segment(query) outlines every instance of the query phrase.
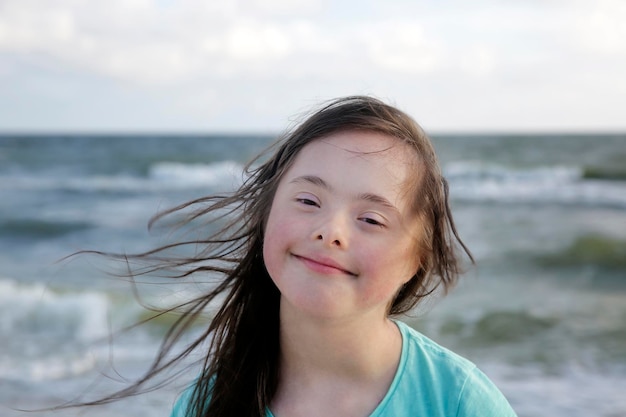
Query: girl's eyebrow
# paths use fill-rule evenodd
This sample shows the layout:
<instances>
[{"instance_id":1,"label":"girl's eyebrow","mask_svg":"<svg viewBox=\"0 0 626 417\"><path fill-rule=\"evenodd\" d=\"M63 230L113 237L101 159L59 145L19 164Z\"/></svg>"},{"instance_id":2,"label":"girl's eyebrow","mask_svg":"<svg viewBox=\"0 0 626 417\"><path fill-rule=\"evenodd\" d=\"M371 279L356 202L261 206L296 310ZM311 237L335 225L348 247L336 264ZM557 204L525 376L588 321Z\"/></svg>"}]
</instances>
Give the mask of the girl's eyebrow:
<instances>
[{"instance_id":1,"label":"girl's eyebrow","mask_svg":"<svg viewBox=\"0 0 626 417\"><path fill-rule=\"evenodd\" d=\"M300 176L295 178L290 181L290 183L295 183L306 182L328 190L332 189L328 183L327 183L321 178L317 176L309 175L303 175L305 176Z\"/></svg>"},{"instance_id":2,"label":"girl's eyebrow","mask_svg":"<svg viewBox=\"0 0 626 417\"><path fill-rule=\"evenodd\" d=\"M358 199L367 201L387 207L399 213L399 209L386 198L377 194L371 193L362 193L357 196ZM294 178L289 183L300 183L302 182L309 183L327 190L332 191L332 187L325 181L321 178L317 176L311 175L305 175Z\"/></svg>"},{"instance_id":3,"label":"girl's eyebrow","mask_svg":"<svg viewBox=\"0 0 626 417\"><path fill-rule=\"evenodd\" d=\"M399 212L398 208L394 205L387 199L386 198L376 194L370 193L363 193L358 196L359 199L375 203L389 208L399 213Z\"/></svg>"}]
</instances>

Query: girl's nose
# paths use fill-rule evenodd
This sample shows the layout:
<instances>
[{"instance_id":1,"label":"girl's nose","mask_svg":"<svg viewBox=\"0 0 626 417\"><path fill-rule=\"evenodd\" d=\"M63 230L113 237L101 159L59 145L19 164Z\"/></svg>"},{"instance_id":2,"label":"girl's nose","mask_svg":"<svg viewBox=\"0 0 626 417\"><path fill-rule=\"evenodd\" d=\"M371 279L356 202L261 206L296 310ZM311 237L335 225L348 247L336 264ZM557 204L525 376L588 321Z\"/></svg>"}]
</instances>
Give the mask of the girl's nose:
<instances>
[{"instance_id":1,"label":"girl's nose","mask_svg":"<svg viewBox=\"0 0 626 417\"><path fill-rule=\"evenodd\" d=\"M326 246L347 249L349 239L347 222L341 215L333 215L335 216L330 216L321 223L316 229L313 234L313 238L321 242Z\"/></svg>"}]
</instances>

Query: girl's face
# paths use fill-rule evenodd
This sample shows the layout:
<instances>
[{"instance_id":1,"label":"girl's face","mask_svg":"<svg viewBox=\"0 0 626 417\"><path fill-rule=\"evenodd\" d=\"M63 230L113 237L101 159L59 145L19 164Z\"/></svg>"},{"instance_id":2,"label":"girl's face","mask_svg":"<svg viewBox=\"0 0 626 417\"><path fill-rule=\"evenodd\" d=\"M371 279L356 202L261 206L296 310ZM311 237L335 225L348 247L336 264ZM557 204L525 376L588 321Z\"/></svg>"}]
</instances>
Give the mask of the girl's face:
<instances>
[{"instance_id":1,"label":"girl's face","mask_svg":"<svg viewBox=\"0 0 626 417\"><path fill-rule=\"evenodd\" d=\"M373 132L359 131L344 131L311 142L300 151L278 185L266 226L263 252L266 268L281 293L281 308L320 318L345 318L365 316L386 317L389 305L400 287L416 273L419 264L418 243L422 228L418 217L411 209L410 181L416 181L415 169L418 164L413 150L396 138Z\"/></svg>"}]
</instances>

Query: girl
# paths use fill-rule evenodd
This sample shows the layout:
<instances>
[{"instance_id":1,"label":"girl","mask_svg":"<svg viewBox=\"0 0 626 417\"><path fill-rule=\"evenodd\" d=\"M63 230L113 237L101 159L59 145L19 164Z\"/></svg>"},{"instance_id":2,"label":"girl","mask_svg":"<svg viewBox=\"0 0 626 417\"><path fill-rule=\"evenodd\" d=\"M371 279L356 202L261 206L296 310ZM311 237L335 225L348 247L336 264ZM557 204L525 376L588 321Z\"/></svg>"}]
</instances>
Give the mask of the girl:
<instances>
[{"instance_id":1,"label":"girl","mask_svg":"<svg viewBox=\"0 0 626 417\"><path fill-rule=\"evenodd\" d=\"M171 330L149 376L159 373L173 363L165 358L182 333L218 294L225 298L208 328L197 341L173 360L178 361L210 339L200 375L178 400L172 412L172 417L235 416L295 417L306 416L430 416L515 416L501 392L472 364L391 317L406 313L437 289L447 290L455 284L459 270L458 248L472 257L457 235L448 203L448 190L431 143L415 121L397 109L370 97L345 97L325 105L287 135L272 156L258 168L248 169L249 177L232 196L214 196L191 203L209 203L191 218L227 211L233 220L204 242L206 251L192 258L174 261L176 267L186 266L185 275L215 270L225 276L214 290L196 299ZM172 214L187 204L160 215Z\"/></svg>"}]
</instances>

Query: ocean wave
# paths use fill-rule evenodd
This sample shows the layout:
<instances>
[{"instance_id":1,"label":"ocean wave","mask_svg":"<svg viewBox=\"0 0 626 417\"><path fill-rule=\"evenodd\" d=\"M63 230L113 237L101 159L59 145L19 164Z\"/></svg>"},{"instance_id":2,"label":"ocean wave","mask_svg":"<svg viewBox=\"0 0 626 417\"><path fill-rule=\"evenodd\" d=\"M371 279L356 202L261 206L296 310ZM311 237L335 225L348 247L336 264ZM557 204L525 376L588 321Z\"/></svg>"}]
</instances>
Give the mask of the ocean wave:
<instances>
[{"instance_id":1,"label":"ocean wave","mask_svg":"<svg viewBox=\"0 0 626 417\"><path fill-rule=\"evenodd\" d=\"M15 219L0 221L0 236L11 236L12 239L30 239L53 238L60 237L78 231L89 229L93 225L86 222L69 222L57 221L59 222L37 219Z\"/></svg>"},{"instance_id":2,"label":"ocean wave","mask_svg":"<svg viewBox=\"0 0 626 417\"><path fill-rule=\"evenodd\" d=\"M626 241L616 239L596 234L581 235L567 247L558 252L543 254L538 259L543 266L566 267L596 266L605 268L611 270L626 271Z\"/></svg>"},{"instance_id":3,"label":"ocean wave","mask_svg":"<svg viewBox=\"0 0 626 417\"><path fill-rule=\"evenodd\" d=\"M506 343L518 343L531 337L537 337L540 333L552 330L559 322L553 317L540 317L525 311L488 311L476 319L470 321L456 317L451 318L442 323L440 330L442 334L454 335L473 346L491 346Z\"/></svg>"},{"instance_id":4,"label":"ocean wave","mask_svg":"<svg viewBox=\"0 0 626 417\"><path fill-rule=\"evenodd\" d=\"M230 188L236 188L241 182L243 171L242 165L232 161L223 161L210 164L187 164L172 162L160 162L150 167L149 172L149 176L152 180L162 184L167 184L172 186L189 187L199 187L225 185Z\"/></svg>"},{"instance_id":5,"label":"ocean wave","mask_svg":"<svg viewBox=\"0 0 626 417\"><path fill-rule=\"evenodd\" d=\"M543 369L527 365L523 367L498 364L486 363L482 368L505 394L516 412L520 416L565 416L572 417L593 416L616 417L626 415L626 398L623 394L626 390L626 379L621 375L616 375L603 371L593 371L576 363L560 373L551 372L547 374Z\"/></svg>"},{"instance_id":6,"label":"ocean wave","mask_svg":"<svg viewBox=\"0 0 626 417\"><path fill-rule=\"evenodd\" d=\"M626 181L626 168L620 167L606 167L592 166L588 166L583 169L583 178L588 179L606 180L613 181Z\"/></svg>"},{"instance_id":7,"label":"ocean wave","mask_svg":"<svg viewBox=\"0 0 626 417\"><path fill-rule=\"evenodd\" d=\"M494 309L482 311L478 314L452 315L444 317L433 326L432 331L454 349L478 357L486 354L492 358L499 357L500 362L526 366L530 364L539 365L547 371L555 371L571 365L573 362L584 363L591 367L599 370L619 364L621 372L626 372L624 365L626 356L626 329L623 319L625 310L619 306L618 311L613 311L609 314L594 313L590 314L584 311L532 311L525 309Z\"/></svg>"},{"instance_id":8,"label":"ocean wave","mask_svg":"<svg viewBox=\"0 0 626 417\"><path fill-rule=\"evenodd\" d=\"M107 317L109 303L105 295L96 292L70 293L65 294L52 291L43 284L35 284L23 285L11 280L3 279L0 283L0 339L2 343L0 359L0 378L26 378L35 380L60 377L85 371L93 367L93 362L79 351L81 347L107 335L108 324Z\"/></svg>"},{"instance_id":9,"label":"ocean wave","mask_svg":"<svg viewBox=\"0 0 626 417\"><path fill-rule=\"evenodd\" d=\"M531 204L556 204L626 208L626 181L607 181L586 178L584 169L580 167L557 166L520 169L481 163L465 162L449 163L443 171L450 184L452 198L459 201Z\"/></svg>"},{"instance_id":10,"label":"ocean wave","mask_svg":"<svg viewBox=\"0 0 626 417\"><path fill-rule=\"evenodd\" d=\"M69 377L110 366L111 355L115 355L116 362L128 361L134 363L150 360L156 352L160 340L179 315L174 312L159 315L140 306L134 298L125 293L89 291L56 291L41 283L23 284L11 279L0 277L0 357L0 379L27 381L41 381ZM174 294L160 293L146 303L165 309L181 302L180 297L192 297L182 288ZM205 328L207 318L198 320L191 328L192 332ZM146 321L128 332L124 328Z\"/></svg>"},{"instance_id":11,"label":"ocean wave","mask_svg":"<svg viewBox=\"0 0 626 417\"><path fill-rule=\"evenodd\" d=\"M104 336L107 322L108 301L106 295L94 292L72 293L67 294L56 292L41 284L21 285L12 280L2 279L0 283L0 331L6 334L17 333L36 336L56 335L55 337L69 337L79 340L87 341Z\"/></svg>"},{"instance_id":12,"label":"ocean wave","mask_svg":"<svg viewBox=\"0 0 626 417\"><path fill-rule=\"evenodd\" d=\"M463 161L446 164L443 170L450 185L453 200L483 203L556 204L626 208L626 182L621 179L620 173L575 166L544 166L529 168L517 168L477 162ZM201 190L206 194L238 188L245 178L242 165L234 161L226 160L207 164L197 164L163 161L152 164L143 175L122 174L81 176L65 174L46 175L6 174L0 177L0 190L33 192L41 191L108 194L112 193L131 194L159 193L190 190Z\"/></svg>"},{"instance_id":13,"label":"ocean wave","mask_svg":"<svg viewBox=\"0 0 626 417\"><path fill-rule=\"evenodd\" d=\"M241 183L243 176L243 166L233 161L221 161L216 163L206 164L186 164L174 162L162 162L156 163L149 167L147 176L136 176L128 174L76 176L62 175L31 175L25 174L0 176L0 190L47 191L57 191L87 193L138 193L171 191L193 189L230 189L235 188Z\"/></svg>"},{"instance_id":14,"label":"ocean wave","mask_svg":"<svg viewBox=\"0 0 626 417\"><path fill-rule=\"evenodd\" d=\"M577 167L558 166L544 167L538 167L527 169L517 169L496 165L474 162L458 162L449 164L445 168L445 173L447 178L451 181L472 181L495 182L524 182L547 183L551 184L572 182L581 178L582 174L582 170Z\"/></svg>"}]
</instances>

